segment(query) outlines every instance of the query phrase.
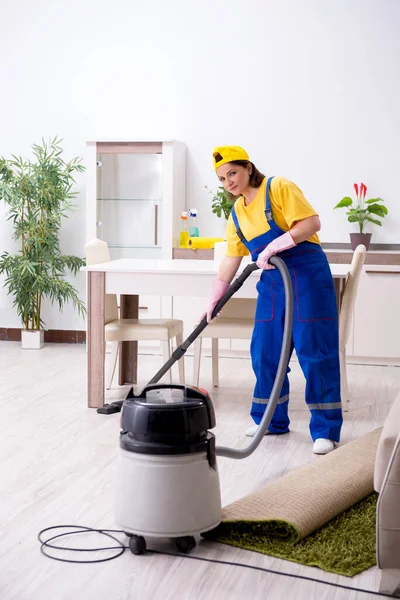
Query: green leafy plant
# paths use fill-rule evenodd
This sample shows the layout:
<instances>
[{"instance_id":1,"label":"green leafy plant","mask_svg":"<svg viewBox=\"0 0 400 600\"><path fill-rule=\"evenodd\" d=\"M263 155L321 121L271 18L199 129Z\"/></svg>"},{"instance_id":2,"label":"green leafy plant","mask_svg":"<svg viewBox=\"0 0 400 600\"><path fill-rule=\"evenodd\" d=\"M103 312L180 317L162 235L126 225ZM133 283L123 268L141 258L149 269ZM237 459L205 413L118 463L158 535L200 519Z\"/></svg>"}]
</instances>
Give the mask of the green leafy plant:
<instances>
[{"instance_id":1,"label":"green leafy plant","mask_svg":"<svg viewBox=\"0 0 400 600\"><path fill-rule=\"evenodd\" d=\"M38 330L44 326L41 316L42 299L47 298L62 310L64 303L71 302L81 315L85 314L85 308L73 286L63 278L67 270L75 274L86 262L79 257L61 254L59 240L59 233L62 220L73 206L71 201L77 194L71 191L74 183L74 174L84 170L78 157L66 163L62 157L61 139L55 138L49 142L32 146L34 158L33 162L14 156L9 160L0 157L0 198L9 206L8 219L12 221L14 226L14 239L21 243L21 250L15 254L4 252L0 258L0 273L5 275L5 286L10 294L14 295L14 305L25 329Z\"/></svg>"},{"instance_id":2,"label":"green leafy plant","mask_svg":"<svg viewBox=\"0 0 400 600\"><path fill-rule=\"evenodd\" d=\"M232 209L234 203L237 198L224 189L221 185L215 193L206 186L205 186L209 193L213 195L212 202L212 212L220 218L223 214L226 220L228 219Z\"/></svg>"},{"instance_id":3,"label":"green leafy plant","mask_svg":"<svg viewBox=\"0 0 400 600\"><path fill-rule=\"evenodd\" d=\"M365 200L367 190L367 186L362 183L359 185L355 182L354 187L356 194L356 201L354 204L351 197L345 197L333 208L346 208L350 209L346 213L349 222L354 223L358 223L360 233L363 233L365 227L368 223L372 223L381 226L382 222L378 219L376 217L384 218L388 213L387 207L383 204L384 200L379 197Z\"/></svg>"}]
</instances>

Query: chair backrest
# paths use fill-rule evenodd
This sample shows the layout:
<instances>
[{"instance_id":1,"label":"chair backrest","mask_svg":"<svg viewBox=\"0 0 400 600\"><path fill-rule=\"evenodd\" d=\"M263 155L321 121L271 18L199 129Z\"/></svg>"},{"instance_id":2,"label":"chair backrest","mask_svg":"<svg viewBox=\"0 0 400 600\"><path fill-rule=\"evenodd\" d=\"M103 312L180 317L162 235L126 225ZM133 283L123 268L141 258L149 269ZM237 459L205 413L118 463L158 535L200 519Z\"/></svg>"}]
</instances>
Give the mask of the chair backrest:
<instances>
[{"instance_id":1,"label":"chair backrest","mask_svg":"<svg viewBox=\"0 0 400 600\"><path fill-rule=\"evenodd\" d=\"M107 243L99 239L95 238L88 242L85 247L86 265L92 265L110 261L110 255ZM112 294L105 294L105 324L118 319L118 308L116 295Z\"/></svg>"},{"instance_id":2,"label":"chair backrest","mask_svg":"<svg viewBox=\"0 0 400 600\"><path fill-rule=\"evenodd\" d=\"M101 240L97 238L94 238L87 243L85 247L86 261L88 265L99 264L105 262L111 261L108 245L106 242Z\"/></svg>"},{"instance_id":3,"label":"chair backrest","mask_svg":"<svg viewBox=\"0 0 400 600\"><path fill-rule=\"evenodd\" d=\"M219 261L223 259L226 254L227 243L228 242L225 241L221 242L215 242L214 247L214 260L215 260Z\"/></svg>"},{"instance_id":4,"label":"chair backrest","mask_svg":"<svg viewBox=\"0 0 400 600\"><path fill-rule=\"evenodd\" d=\"M345 287L342 299L339 320L339 339L340 349L343 350L347 345L350 335L350 329L352 320L354 305L357 294L361 272L365 261L366 251L366 247L363 245L359 245L354 252L347 281Z\"/></svg>"},{"instance_id":5,"label":"chair backrest","mask_svg":"<svg viewBox=\"0 0 400 600\"><path fill-rule=\"evenodd\" d=\"M225 241L221 242L215 242L214 247L214 260L217 261L221 261L226 255L227 243L228 242ZM242 266L243 266L252 262L251 259L251 255L248 255L243 257L242 262Z\"/></svg>"},{"instance_id":6,"label":"chair backrest","mask_svg":"<svg viewBox=\"0 0 400 600\"><path fill-rule=\"evenodd\" d=\"M247 319L254 319L257 299L235 298L231 298L227 303L222 310L222 314L220 319L228 318Z\"/></svg>"},{"instance_id":7,"label":"chair backrest","mask_svg":"<svg viewBox=\"0 0 400 600\"><path fill-rule=\"evenodd\" d=\"M256 299L231 298L223 309L221 318L229 318L254 319L256 304ZM216 242L214 246L214 260L222 260L226 254L227 241Z\"/></svg>"}]
</instances>

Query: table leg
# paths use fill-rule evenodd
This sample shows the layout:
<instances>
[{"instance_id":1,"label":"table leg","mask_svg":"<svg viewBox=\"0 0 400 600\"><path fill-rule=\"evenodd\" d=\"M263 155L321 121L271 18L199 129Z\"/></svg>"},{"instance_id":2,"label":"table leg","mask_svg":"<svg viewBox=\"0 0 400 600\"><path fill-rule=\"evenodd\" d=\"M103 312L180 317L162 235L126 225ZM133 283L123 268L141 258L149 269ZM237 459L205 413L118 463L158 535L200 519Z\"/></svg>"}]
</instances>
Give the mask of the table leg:
<instances>
[{"instance_id":1,"label":"table leg","mask_svg":"<svg viewBox=\"0 0 400 600\"><path fill-rule=\"evenodd\" d=\"M88 384L88 407L93 408L103 407L104 403L104 373L105 351L104 321L105 309L105 274L102 272L94 272L88 272L88 319L87 323L88 341L88 352L87 356L88 364L87 372Z\"/></svg>"},{"instance_id":2,"label":"table leg","mask_svg":"<svg viewBox=\"0 0 400 600\"><path fill-rule=\"evenodd\" d=\"M122 342L120 351L119 374L119 385L129 384L137 382L137 366L138 342ZM120 295L120 318L127 318L138 319L138 311L139 297L136 295Z\"/></svg>"}]
</instances>

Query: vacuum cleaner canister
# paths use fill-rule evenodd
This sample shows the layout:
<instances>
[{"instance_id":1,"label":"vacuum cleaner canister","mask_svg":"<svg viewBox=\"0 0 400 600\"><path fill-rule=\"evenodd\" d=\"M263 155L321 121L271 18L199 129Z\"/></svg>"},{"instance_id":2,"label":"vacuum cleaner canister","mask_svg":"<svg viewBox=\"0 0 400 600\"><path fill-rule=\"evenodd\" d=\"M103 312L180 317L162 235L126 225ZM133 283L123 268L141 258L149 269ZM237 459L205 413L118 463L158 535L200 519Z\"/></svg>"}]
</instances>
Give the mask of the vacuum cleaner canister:
<instances>
[{"instance_id":1,"label":"vacuum cleaner canister","mask_svg":"<svg viewBox=\"0 0 400 600\"><path fill-rule=\"evenodd\" d=\"M217 526L221 519L221 507L220 486L216 462L215 437L210 431L216 424L214 410L208 392L192 386L155 384L146 386L139 396L134 396L132 388L123 405L121 419L120 448L118 461L115 506L115 522L130 538L130 550L137 555L146 550L145 537L175 537L178 550L188 553L195 545L194 535L203 533Z\"/></svg>"}]
</instances>

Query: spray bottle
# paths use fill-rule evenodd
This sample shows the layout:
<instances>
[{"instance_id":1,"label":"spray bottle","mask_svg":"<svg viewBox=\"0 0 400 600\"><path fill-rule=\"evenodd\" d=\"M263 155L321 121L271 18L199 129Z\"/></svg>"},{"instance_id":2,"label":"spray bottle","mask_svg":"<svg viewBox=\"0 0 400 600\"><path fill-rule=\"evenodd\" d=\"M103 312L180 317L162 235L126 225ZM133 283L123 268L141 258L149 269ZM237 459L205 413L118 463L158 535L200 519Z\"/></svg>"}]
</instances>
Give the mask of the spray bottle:
<instances>
[{"instance_id":1,"label":"spray bottle","mask_svg":"<svg viewBox=\"0 0 400 600\"><path fill-rule=\"evenodd\" d=\"M197 226L196 225L196 219L198 212L196 208L191 208L189 209L190 221L190 226L189 237L199 237L199 230Z\"/></svg>"}]
</instances>

